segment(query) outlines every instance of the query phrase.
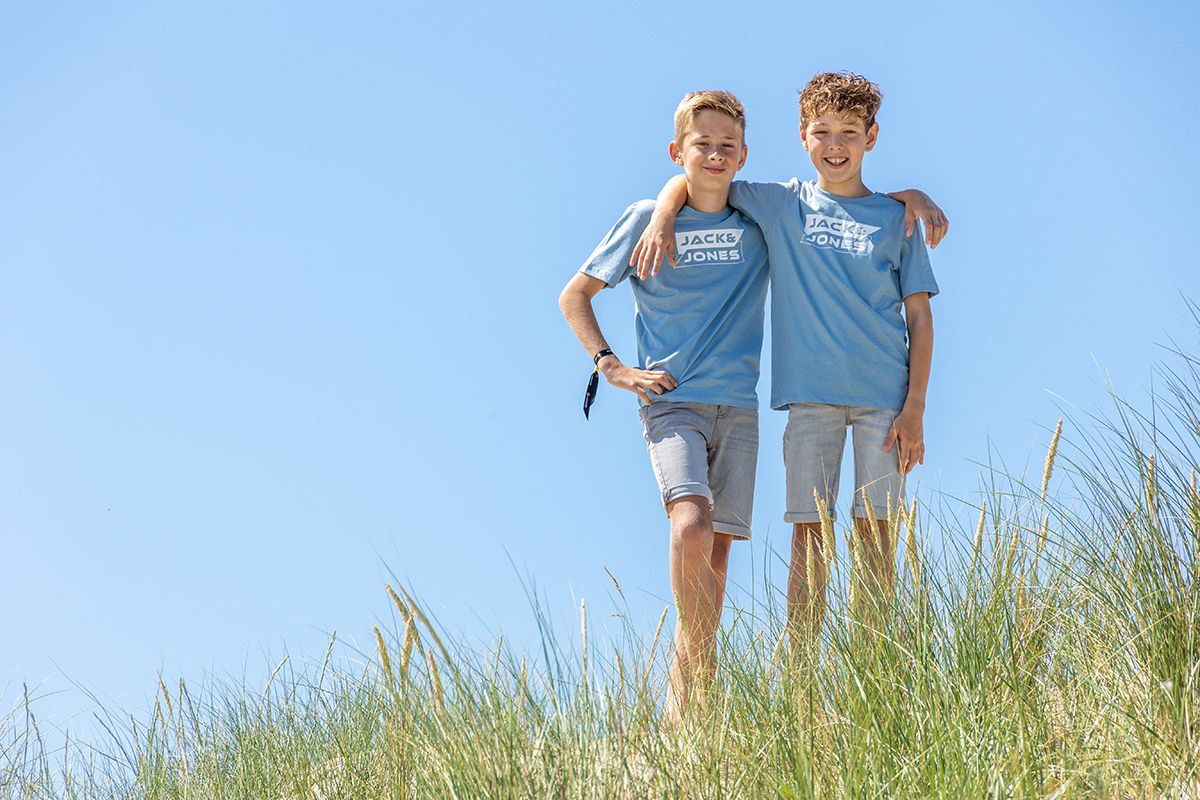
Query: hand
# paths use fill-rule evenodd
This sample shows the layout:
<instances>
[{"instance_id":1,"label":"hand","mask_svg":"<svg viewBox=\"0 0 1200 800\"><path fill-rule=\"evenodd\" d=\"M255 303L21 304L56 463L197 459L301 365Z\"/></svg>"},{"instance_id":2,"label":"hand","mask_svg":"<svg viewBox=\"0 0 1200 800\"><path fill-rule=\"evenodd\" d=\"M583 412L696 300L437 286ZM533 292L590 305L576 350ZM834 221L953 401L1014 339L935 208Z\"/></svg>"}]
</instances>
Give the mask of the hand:
<instances>
[{"instance_id":1,"label":"hand","mask_svg":"<svg viewBox=\"0 0 1200 800\"><path fill-rule=\"evenodd\" d=\"M645 280L647 276L656 276L664 257L671 266L676 266L676 246L674 232L675 215L664 212L656 211L651 217L649 224L642 234L634 249L629 262L630 266L636 267L637 277L641 280Z\"/></svg>"},{"instance_id":2,"label":"hand","mask_svg":"<svg viewBox=\"0 0 1200 800\"><path fill-rule=\"evenodd\" d=\"M905 203L906 236L911 236L914 232L917 220L920 219L924 224L926 236L925 240L930 248L936 248L948 232L949 222L942 210L923 192L915 189L894 193L894 197Z\"/></svg>"},{"instance_id":3,"label":"hand","mask_svg":"<svg viewBox=\"0 0 1200 800\"><path fill-rule=\"evenodd\" d=\"M906 476L918 464L923 464L925 451L923 436L923 411L906 406L895 419L882 450L887 453L898 441L899 453L899 471Z\"/></svg>"},{"instance_id":4,"label":"hand","mask_svg":"<svg viewBox=\"0 0 1200 800\"><path fill-rule=\"evenodd\" d=\"M613 356L608 356L600 361L600 369L611 386L633 392L639 396L648 406L651 402L647 391L659 395L676 388L677 384L674 378L667 372L660 370L645 370L629 367L621 363Z\"/></svg>"}]
</instances>

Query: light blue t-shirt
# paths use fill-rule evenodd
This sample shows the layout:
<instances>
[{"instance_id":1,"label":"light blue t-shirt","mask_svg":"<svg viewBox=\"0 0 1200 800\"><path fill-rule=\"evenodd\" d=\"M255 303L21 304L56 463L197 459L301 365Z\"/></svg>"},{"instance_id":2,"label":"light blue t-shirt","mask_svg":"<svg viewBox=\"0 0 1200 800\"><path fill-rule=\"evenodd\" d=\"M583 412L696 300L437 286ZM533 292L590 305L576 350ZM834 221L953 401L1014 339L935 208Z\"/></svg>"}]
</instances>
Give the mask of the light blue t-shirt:
<instances>
[{"instance_id":1,"label":"light blue t-shirt","mask_svg":"<svg viewBox=\"0 0 1200 800\"><path fill-rule=\"evenodd\" d=\"M627 262L654 209L654 201L644 200L630 206L587 259L580 271L606 282L611 288L629 277L635 301L635 324L639 366L645 369L665 370L676 379L678 387L661 395L649 394L653 402L691 402L757 408L756 385L759 377L767 287L766 248L759 228L731 207L717 213L704 213L685 206L676 217L677 267L664 264L657 275L640 281Z\"/></svg>"},{"instance_id":2,"label":"light blue t-shirt","mask_svg":"<svg viewBox=\"0 0 1200 800\"><path fill-rule=\"evenodd\" d=\"M902 313L904 298L918 292L938 293L925 244L919 234L905 237L904 205L878 193L859 198L838 197L821 191L813 181L792 180L786 183L733 182L729 202L760 225L769 251L772 304L772 375L771 404L776 410L800 402L893 409L902 408L908 389L908 356L907 327Z\"/></svg>"}]
</instances>

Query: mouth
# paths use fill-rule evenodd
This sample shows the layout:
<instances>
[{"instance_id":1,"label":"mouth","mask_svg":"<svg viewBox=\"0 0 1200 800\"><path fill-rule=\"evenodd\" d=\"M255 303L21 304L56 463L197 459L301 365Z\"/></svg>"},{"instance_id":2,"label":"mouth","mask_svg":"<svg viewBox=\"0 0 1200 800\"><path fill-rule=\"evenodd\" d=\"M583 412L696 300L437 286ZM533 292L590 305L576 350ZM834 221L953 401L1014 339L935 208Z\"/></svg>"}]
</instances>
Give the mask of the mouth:
<instances>
[{"instance_id":1,"label":"mouth","mask_svg":"<svg viewBox=\"0 0 1200 800\"><path fill-rule=\"evenodd\" d=\"M823 159L826 164L834 168L839 168L847 164L849 160L848 157L827 157Z\"/></svg>"},{"instance_id":2,"label":"mouth","mask_svg":"<svg viewBox=\"0 0 1200 800\"><path fill-rule=\"evenodd\" d=\"M708 173L714 175L720 175L725 171L725 167L711 167L705 166L703 169Z\"/></svg>"}]
</instances>

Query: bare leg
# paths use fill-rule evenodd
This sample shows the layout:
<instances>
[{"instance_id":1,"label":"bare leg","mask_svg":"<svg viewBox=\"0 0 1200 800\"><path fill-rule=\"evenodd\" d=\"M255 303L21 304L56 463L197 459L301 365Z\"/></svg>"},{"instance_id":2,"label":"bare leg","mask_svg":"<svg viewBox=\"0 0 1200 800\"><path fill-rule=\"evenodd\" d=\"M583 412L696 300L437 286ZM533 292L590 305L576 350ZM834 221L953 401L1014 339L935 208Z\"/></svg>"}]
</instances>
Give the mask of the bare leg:
<instances>
[{"instance_id":1,"label":"bare leg","mask_svg":"<svg viewBox=\"0 0 1200 800\"><path fill-rule=\"evenodd\" d=\"M667 704L664 714L666 721L677 725L682 719L684 710L703 699L703 682L715 643L716 624L719 617L719 608L716 604L717 579L712 566L714 536L707 499L697 496L687 496L671 502L667 508L671 523L670 555L669 559L671 582L677 605L677 621L674 640L675 645Z\"/></svg>"},{"instance_id":2,"label":"bare leg","mask_svg":"<svg viewBox=\"0 0 1200 800\"><path fill-rule=\"evenodd\" d=\"M717 663L717 655L716 642L720 628L720 621L723 610L729 553L733 539L732 535L714 532L712 552L710 563L714 578L714 589L715 593L713 601L714 614L712 622L713 645L709 652L709 662L707 672L710 679L715 676Z\"/></svg>"},{"instance_id":3,"label":"bare leg","mask_svg":"<svg viewBox=\"0 0 1200 800\"><path fill-rule=\"evenodd\" d=\"M717 591L715 599L718 625L723 608L728 562L733 536L715 531L711 559L711 566L715 576Z\"/></svg>"},{"instance_id":4,"label":"bare leg","mask_svg":"<svg viewBox=\"0 0 1200 800\"><path fill-rule=\"evenodd\" d=\"M802 643L809 641L820 631L826 606L826 594L827 572L824 552L821 523L794 523L787 593L789 638L793 651Z\"/></svg>"},{"instance_id":5,"label":"bare leg","mask_svg":"<svg viewBox=\"0 0 1200 800\"><path fill-rule=\"evenodd\" d=\"M894 562L895 551L887 520L872 520L856 517L854 521L860 562L857 577L858 589L866 601L867 612L874 616L889 605L893 596L895 567Z\"/></svg>"}]
</instances>

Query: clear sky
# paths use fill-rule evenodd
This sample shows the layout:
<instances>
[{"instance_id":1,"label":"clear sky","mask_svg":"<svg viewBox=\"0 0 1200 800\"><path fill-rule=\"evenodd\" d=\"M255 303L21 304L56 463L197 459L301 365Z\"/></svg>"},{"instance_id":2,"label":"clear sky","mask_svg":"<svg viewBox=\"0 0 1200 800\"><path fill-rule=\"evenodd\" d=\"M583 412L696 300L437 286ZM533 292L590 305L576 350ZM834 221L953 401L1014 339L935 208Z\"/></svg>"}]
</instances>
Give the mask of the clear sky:
<instances>
[{"instance_id":1,"label":"clear sky","mask_svg":"<svg viewBox=\"0 0 1200 800\"><path fill-rule=\"evenodd\" d=\"M0 713L17 701L23 680L40 689L47 723L82 725L91 702L78 687L139 714L163 672L168 681L244 674L253 685L284 652L318 659L331 633L369 648L371 624L390 616L383 585L395 573L452 629L481 642L502 630L520 642L535 629L522 581L535 583L553 617L570 620L582 597L600 620L615 610L606 566L623 583L632 622L649 631L668 598L666 528L632 398L603 385L590 423L578 409L590 365L555 304L560 288L630 201L652 195L675 170L666 155L674 106L688 89L723 88L738 93L748 110L746 179L780 180L812 173L797 136L796 92L816 71L854 69L884 88L880 139L863 172L872 189L925 188L950 214L951 236L932 255L942 292L934 301L936 340L920 498L973 497L989 446L1015 471L1039 462L1060 405L1102 406L1106 377L1130 396L1141 396L1163 342L1197 342L1181 296L1200 297L1195 230L1198 11L1190 3L1019 3L538 4L6 3L0 10L0 617ZM787 549L780 442L784 415L764 409L754 543L734 547L730 577L734 603L768 591L762 568ZM598 296L600 320L620 356L633 360L632 300L625 286Z\"/></svg>"}]
</instances>

